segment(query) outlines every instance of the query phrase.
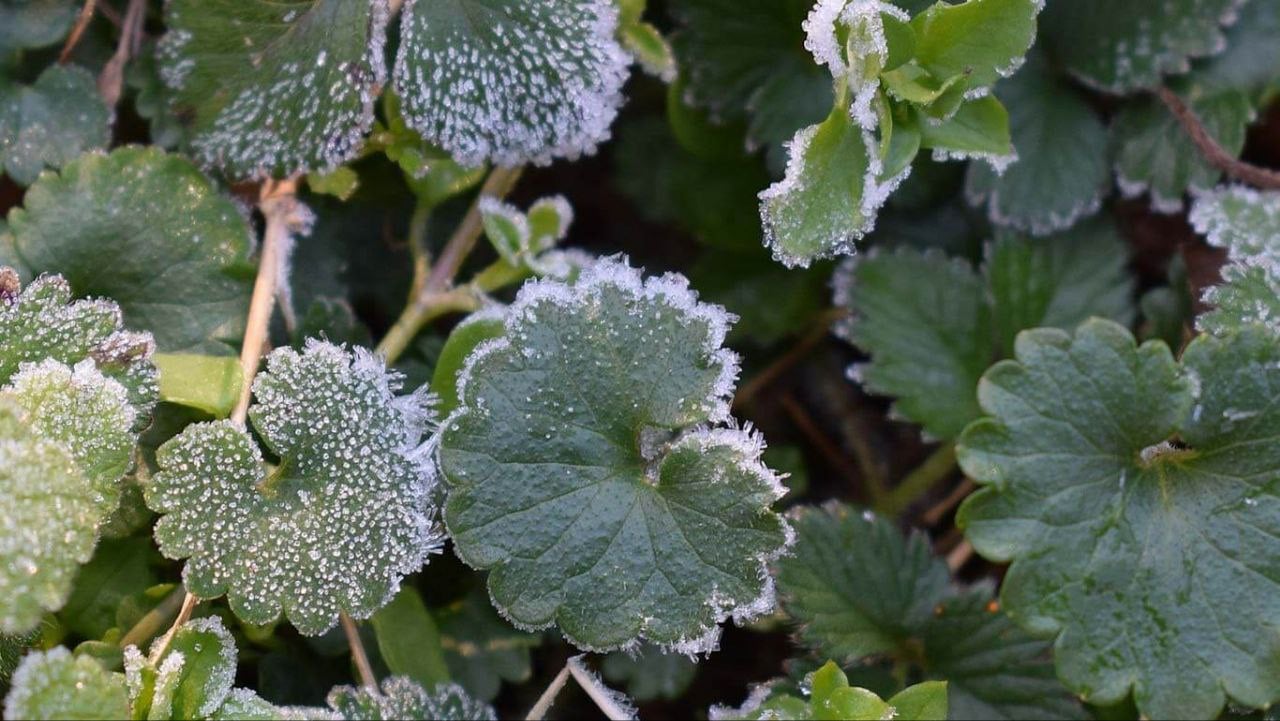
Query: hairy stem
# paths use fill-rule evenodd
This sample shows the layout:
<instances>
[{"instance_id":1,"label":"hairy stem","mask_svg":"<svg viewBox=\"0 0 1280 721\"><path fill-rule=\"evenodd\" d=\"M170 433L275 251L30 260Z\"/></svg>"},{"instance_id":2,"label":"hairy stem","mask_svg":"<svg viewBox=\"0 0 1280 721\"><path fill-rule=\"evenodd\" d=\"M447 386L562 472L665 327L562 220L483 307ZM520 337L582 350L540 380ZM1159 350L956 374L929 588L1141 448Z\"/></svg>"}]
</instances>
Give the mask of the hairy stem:
<instances>
[{"instance_id":1,"label":"hairy stem","mask_svg":"<svg viewBox=\"0 0 1280 721\"><path fill-rule=\"evenodd\" d=\"M598 678L587 670L582 660L584 656L576 656L568 660L567 667L577 682L596 705L610 721L625 721L634 717L627 710L619 706L612 693L601 684Z\"/></svg>"},{"instance_id":2,"label":"hairy stem","mask_svg":"<svg viewBox=\"0 0 1280 721\"><path fill-rule=\"evenodd\" d=\"M558 694L566 684L570 673L569 665L567 663L554 678L537 700L526 716L526 721L542 721L553 704Z\"/></svg>"},{"instance_id":3,"label":"hairy stem","mask_svg":"<svg viewBox=\"0 0 1280 721\"><path fill-rule=\"evenodd\" d=\"M377 681L361 639L355 621L345 612L341 612L340 621L350 647L352 657L363 685L377 693L378 689Z\"/></svg>"},{"instance_id":4,"label":"hairy stem","mask_svg":"<svg viewBox=\"0 0 1280 721\"><path fill-rule=\"evenodd\" d=\"M897 517L928 492L938 483L952 473L955 468L956 458L954 443L948 442L939 447L919 466L915 469L897 486L875 506L875 510L885 516Z\"/></svg>"},{"instance_id":5,"label":"hairy stem","mask_svg":"<svg viewBox=\"0 0 1280 721\"><path fill-rule=\"evenodd\" d=\"M69 60L71 54L83 35L94 15L96 6L98 0L86 0L78 16L72 29L65 42L58 59L58 64L66 64Z\"/></svg>"},{"instance_id":6,"label":"hairy stem","mask_svg":"<svg viewBox=\"0 0 1280 721\"><path fill-rule=\"evenodd\" d=\"M484 197L502 198L512 189L522 172L520 168L495 168L489 175L470 209L421 283L414 281L417 291L393 326L379 344L377 350L390 366L402 355L414 338L429 322L454 309L442 307L445 302L458 300L447 292L463 262L474 248L483 230L479 202Z\"/></svg>"},{"instance_id":7,"label":"hairy stem","mask_svg":"<svg viewBox=\"0 0 1280 721\"><path fill-rule=\"evenodd\" d=\"M151 660L156 663L163 657L178 630L190 619L194 609L200 600L187 591L183 597L182 604L173 623L165 634L152 650Z\"/></svg>"},{"instance_id":8,"label":"hairy stem","mask_svg":"<svg viewBox=\"0 0 1280 721\"><path fill-rule=\"evenodd\" d=\"M1280 172L1256 166L1241 160L1225 150L1221 145L1209 132L1192 109L1173 91L1166 87L1162 86L1157 88L1156 93L1185 131L1206 161L1232 178L1263 189L1280 189Z\"/></svg>"}]
</instances>

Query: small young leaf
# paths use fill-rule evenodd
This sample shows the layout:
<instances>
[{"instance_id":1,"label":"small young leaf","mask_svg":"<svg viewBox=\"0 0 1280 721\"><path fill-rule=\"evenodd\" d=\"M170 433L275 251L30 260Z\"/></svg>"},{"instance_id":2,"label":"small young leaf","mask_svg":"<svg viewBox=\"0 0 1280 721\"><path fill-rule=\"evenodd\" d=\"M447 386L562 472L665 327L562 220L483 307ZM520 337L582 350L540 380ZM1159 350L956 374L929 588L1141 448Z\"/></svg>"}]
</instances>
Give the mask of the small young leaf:
<instances>
[{"instance_id":1,"label":"small young leaf","mask_svg":"<svg viewBox=\"0 0 1280 721\"><path fill-rule=\"evenodd\" d=\"M964 76L966 87L977 89L988 87L1001 78L1011 75L1022 62L1036 35L1036 18L1045 0L968 0L958 5L938 3L913 18L911 23L915 36L915 60L936 78Z\"/></svg>"},{"instance_id":2,"label":"small young leaf","mask_svg":"<svg viewBox=\"0 0 1280 721\"><path fill-rule=\"evenodd\" d=\"M998 99L990 95L963 102L951 117L937 124L925 118L918 125L921 134L920 147L933 150L933 160L980 159L986 161L997 174L1001 173L1018 158L1011 140L1008 112Z\"/></svg>"},{"instance_id":3,"label":"small young leaf","mask_svg":"<svg viewBox=\"0 0 1280 721\"><path fill-rule=\"evenodd\" d=\"M409 678L427 688L451 681L444 657L440 634L435 622L428 612L419 595L413 588L403 587L389 603L372 616L371 621L382 657L391 673Z\"/></svg>"},{"instance_id":4,"label":"small young leaf","mask_svg":"<svg viewBox=\"0 0 1280 721\"><path fill-rule=\"evenodd\" d=\"M143 660L139 653L126 651L126 677L135 711L140 704L147 705L148 718L177 719L200 719L209 717L222 707L232 689L237 663L237 649L234 639L217 616L189 621L175 632L163 657Z\"/></svg>"},{"instance_id":5,"label":"small young leaf","mask_svg":"<svg viewBox=\"0 0 1280 721\"><path fill-rule=\"evenodd\" d=\"M1204 330L1219 333L1251 324L1262 325L1274 331L1280 330L1280 268L1275 258L1280 242L1280 193L1257 191L1236 185L1199 196L1191 209L1190 221L1211 245L1227 249L1228 263L1220 270L1224 283L1206 290L1203 300L1215 308L1197 318L1197 325Z\"/></svg>"},{"instance_id":6,"label":"small young leaf","mask_svg":"<svg viewBox=\"0 0 1280 721\"><path fill-rule=\"evenodd\" d=\"M737 369L736 356L721 347L730 319L720 308L699 303L682 278L669 276L642 281L639 272L614 259L586 269L573 286L546 280L525 285L505 317L505 336L479 345L461 374L459 408L442 423L440 464L451 489L444 515L459 557L477 568L490 569L489 586L494 604L520 627L539 628L556 623L575 646L596 649L618 648L642 638L691 652L713 648L722 619L751 619L772 607L771 587L763 581L763 565L786 548L787 526L768 506L785 492L775 475L759 462L760 438L734 427L707 427L729 421L728 403ZM714 564L702 549L716 547Z\"/></svg>"},{"instance_id":7,"label":"small young leaf","mask_svg":"<svg viewBox=\"0 0 1280 721\"><path fill-rule=\"evenodd\" d=\"M110 673L90 657L73 657L67 649L59 647L48 651L37 651L27 655L12 677L12 688L5 700L3 716L7 719L28 719L34 721L66 719L129 719L129 709L123 677L117 673Z\"/></svg>"},{"instance_id":8,"label":"small young leaf","mask_svg":"<svg viewBox=\"0 0 1280 721\"><path fill-rule=\"evenodd\" d=\"M0 168L20 185L30 185L44 168L60 168L85 151L105 147L110 139L110 112L98 94L93 76L84 69L69 65L54 65L43 72L32 86L25 87L0 79Z\"/></svg>"},{"instance_id":9,"label":"small young leaf","mask_svg":"<svg viewBox=\"0 0 1280 721\"><path fill-rule=\"evenodd\" d=\"M1018 157L1001 175L982 162L969 164L965 192L971 203L987 205L989 219L995 224L1040 236L1066 229L1099 209L1109 188L1108 133L1101 120L1076 90L1053 73L1043 54L1033 51L1017 74L996 86L997 95L1009 111L1011 140Z\"/></svg>"},{"instance_id":10,"label":"small young leaf","mask_svg":"<svg viewBox=\"0 0 1280 721\"><path fill-rule=\"evenodd\" d=\"M1058 676L1086 700L1104 705L1120 701L1132 690L1139 711L1146 717L1214 718L1228 699L1243 706L1264 707L1280 696L1269 629L1280 619L1278 498L1272 481L1280 472L1280 418L1273 396L1280 383L1280 352L1272 335L1253 329L1221 339L1203 334L1186 349L1180 366L1161 342L1138 345L1124 327L1095 318L1071 333L1046 329L1024 332L1017 341L1017 359L999 363L984 375L979 394L986 417L968 427L957 445L961 467L984 488L963 504L956 520L978 552L998 562L1013 562L1000 592L1012 620L1038 634L1054 637ZM1250 612L1232 613L1245 598Z\"/></svg>"},{"instance_id":11,"label":"small young leaf","mask_svg":"<svg viewBox=\"0 0 1280 721\"><path fill-rule=\"evenodd\" d=\"M805 721L823 719L840 719L846 721L880 721L884 719L898 719L902 721L941 721L947 718L947 683L931 682L911 687L898 694L904 705L897 707L868 690L850 686L847 677L834 662L829 661L810 675L806 684L810 690L807 700L781 692L766 684L757 688L740 708L712 707L708 715L715 721L734 719Z\"/></svg>"},{"instance_id":12,"label":"small young leaf","mask_svg":"<svg viewBox=\"0 0 1280 721\"><path fill-rule=\"evenodd\" d=\"M230 0L175 0L165 5L166 32L157 50L162 77L171 90L171 111L190 120L194 154L203 164L222 169L232 178L283 177L298 172L330 169L354 157L373 122L374 89L385 84L384 37L388 14L386 0L288 0L281 2Z\"/></svg>"},{"instance_id":13,"label":"small young leaf","mask_svg":"<svg viewBox=\"0 0 1280 721\"><path fill-rule=\"evenodd\" d=\"M1082 81L1102 91L1117 94L1153 88L1161 83L1163 75L1183 73L1190 69L1190 59L1219 53L1225 46L1221 26L1234 21L1242 0L1127 0L1119 4L1108 0L1070 0L1066 2L1051 2L1041 18L1042 34L1052 55L1065 64L1069 71Z\"/></svg>"},{"instance_id":14,"label":"small young leaf","mask_svg":"<svg viewBox=\"0 0 1280 721\"><path fill-rule=\"evenodd\" d=\"M473 699L463 690L455 684L436 685L430 692L406 677L392 677L382 682L381 693L366 687L344 686L333 689L326 700L340 719L368 721L394 721L400 719L446 719L460 721L495 721L497 717L492 707Z\"/></svg>"},{"instance_id":15,"label":"small young leaf","mask_svg":"<svg viewBox=\"0 0 1280 721\"><path fill-rule=\"evenodd\" d=\"M256 430L280 463L268 467L250 435L228 422L195 424L159 449L159 471L145 489L148 506L165 516L156 523L155 538L167 558L188 558L184 582L195 595L209 599L227 593L232 610L249 623L268 623L283 612L303 634L318 635L336 624L340 610L365 619L389 600L401 577L418 569L437 544L429 495L434 481L420 450L430 405L424 394L395 397L401 381L365 350L350 351L313 340L301 354L287 347L273 351L253 387L257 403L249 415Z\"/></svg>"},{"instance_id":16,"label":"small young leaf","mask_svg":"<svg viewBox=\"0 0 1280 721\"><path fill-rule=\"evenodd\" d=\"M402 13L401 42L395 68L395 85L407 123L466 167L491 162L511 166L532 162L544 165L557 158L572 158L591 153L606 138L621 101L621 87L627 76L628 56L615 39L618 12L612 0L527 0L517 3L494 0L407 0Z\"/></svg>"},{"instance_id":17,"label":"small young leaf","mask_svg":"<svg viewBox=\"0 0 1280 721\"><path fill-rule=\"evenodd\" d=\"M161 351L230 354L226 340L237 343L247 310L254 268L248 261L250 229L239 208L188 161L155 148L124 147L106 155L88 154L67 165L59 175L45 175L27 191L23 207L10 210L12 255L20 271L30 276L53 272L62 274L79 296L106 296L118 301L128 327L152 332ZM5 238L0 235L0 258L7 255Z\"/></svg>"},{"instance_id":18,"label":"small young leaf","mask_svg":"<svg viewBox=\"0 0 1280 721\"><path fill-rule=\"evenodd\" d=\"M642 20L647 0L619 0L619 19L618 40L626 50L646 72L668 83L675 81L677 70L675 57L671 46L667 40L655 26Z\"/></svg>"},{"instance_id":19,"label":"small young leaf","mask_svg":"<svg viewBox=\"0 0 1280 721\"><path fill-rule=\"evenodd\" d=\"M242 368L237 358L224 356L220 357L185 354L157 354L154 359L160 375L159 392L161 401L190 407L204 412L216 418L228 417L237 402L244 382Z\"/></svg>"}]
</instances>

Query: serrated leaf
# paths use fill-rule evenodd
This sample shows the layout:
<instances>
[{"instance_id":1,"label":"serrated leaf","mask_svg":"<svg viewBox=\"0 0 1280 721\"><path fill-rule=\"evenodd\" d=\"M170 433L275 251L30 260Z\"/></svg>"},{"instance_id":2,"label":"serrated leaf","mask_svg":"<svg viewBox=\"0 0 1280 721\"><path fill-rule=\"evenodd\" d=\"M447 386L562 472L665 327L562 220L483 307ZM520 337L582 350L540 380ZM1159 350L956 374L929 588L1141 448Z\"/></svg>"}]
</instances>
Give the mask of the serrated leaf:
<instances>
[{"instance_id":1,"label":"serrated leaf","mask_svg":"<svg viewBox=\"0 0 1280 721\"><path fill-rule=\"evenodd\" d=\"M189 558L183 577L189 591L205 599L227 594L233 612L250 623L268 623L282 612L305 635L319 635L337 623L339 611L364 619L384 604L403 576L418 569L437 545L429 496L434 480L419 449L430 408L424 393L398 397L399 377L386 371L379 360L361 348L353 352L313 340L301 354L287 347L274 351L253 386L257 403L249 413L255 429L280 463L269 467L250 435L228 422L194 424L159 449L159 471L145 489L148 506L165 516L156 523L155 536L161 551L169 558Z\"/></svg>"},{"instance_id":2,"label":"serrated leaf","mask_svg":"<svg viewBox=\"0 0 1280 721\"><path fill-rule=\"evenodd\" d=\"M1051 2L1041 17L1041 31L1052 54L1078 79L1101 91L1118 94L1153 88L1161 83L1164 75L1179 74L1190 70L1190 60L1221 52L1225 44L1221 27L1234 21L1242 0L1129 0L1120 4L1102 0L1071 0L1067 2Z\"/></svg>"},{"instance_id":3,"label":"serrated leaf","mask_svg":"<svg viewBox=\"0 0 1280 721\"><path fill-rule=\"evenodd\" d=\"M1010 137L1018 157L1000 175L981 162L969 164L965 191L971 203L987 205L987 215L994 224L1040 236L1065 229L1097 211L1109 189L1108 130L1078 92L1054 74L1042 54L1035 52L1028 55L1026 65L996 88L997 95L1009 111Z\"/></svg>"},{"instance_id":4,"label":"serrated leaf","mask_svg":"<svg viewBox=\"0 0 1280 721\"><path fill-rule=\"evenodd\" d=\"M1277 245L1280 241L1280 193L1257 191L1236 185L1199 195L1193 205L1189 219L1199 233L1205 235L1209 244L1227 250L1228 262L1220 271L1224 283L1207 289L1203 299L1214 308L1197 318L1197 326L1209 332L1220 333L1252 324L1262 325L1274 331L1280 330L1280 269L1276 261Z\"/></svg>"},{"instance_id":5,"label":"serrated leaf","mask_svg":"<svg viewBox=\"0 0 1280 721\"><path fill-rule=\"evenodd\" d=\"M798 535L795 555L778 561L776 574L787 611L800 625L800 639L821 656L855 661L881 655L918 667L927 678L947 680L949 719L1084 718L1083 710L1055 680L1046 644L1033 639L1012 625L993 602L991 588L981 585L965 591L952 587L945 563L932 555L927 538L917 533L905 538L891 522L838 504L819 509L806 508L793 515Z\"/></svg>"},{"instance_id":6,"label":"serrated leaf","mask_svg":"<svg viewBox=\"0 0 1280 721\"><path fill-rule=\"evenodd\" d=\"M427 688L450 681L449 671L446 664L439 629L416 591L409 587L403 587L389 603L372 616L371 622L376 636L381 656L391 673L407 677Z\"/></svg>"},{"instance_id":7,"label":"serrated leaf","mask_svg":"<svg viewBox=\"0 0 1280 721\"><path fill-rule=\"evenodd\" d=\"M162 78L171 90L170 111L189 122L195 156L205 165L218 168L237 180L263 176L282 177L298 172L328 170L354 157L373 122L374 89L385 84L384 37L388 14L385 0L286 0L282 2L227 0L175 0L164 7L167 32L157 48Z\"/></svg>"},{"instance_id":8,"label":"serrated leaf","mask_svg":"<svg viewBox=\"0 0 1280 721\"><path fill-rule=\"evenodd\" d=\"M530 651L541 643L541 637L514 629L499 616L490 603L488 593L479 587L460 601L434 612L440 632L450 676L475 698L488 702L496 697L503 682L520 683L528 680L532 674Z\"/></svg>"},{"instance_id":9,"label":"serrated leaf","mask_svg":"<svg viewBox=\"0 0 1280 721\"><path fill-rule=\"evenodd\" d=\"M1223 173L1205 161L1202 153L1185 133L1178 122L1163 104L1151 97L1126 104L1114 121L1116 152L1115 169L1118 186L1128 198L1150 192L1152 207L1160 213L1182 213L1184 195L1201 193L1213 189ZM1247 126L1256 117L1246 93L1236 90L1220 90L1191 98L1188 104L1207 132L1229 154L1238 155L1243 148Z\"/></svg>"},{"instance_id":10,"label":"serrated leaf","mask_svg":"<svg viewBox=\"0 0 1280 721\"><path fill-rule=\"evenodd\" d=\"M1129 321L1133 314L1125 246L1109 221L1093 221L1046 239L1032 239L1004 233L988 248L988 258L981 275L962 260L950 259L938 252L901 249L892 253L873 252L846 264L836 275L836 304L850 309L854 315L840 333L871 355L871 363L851 368L851 375L873 392L896 397L894 412L922 426L927 434L944 439L955 438L966 424L980 415L975 394L979 377L994 360L1010 350L1013 337L1022 329L1048 325L1069 327L1094 314Z\"/></svg>"},{"instance_id":11,"label":"serrated leaf","mask_svg":"<svg viewBox=\"0 0 1280 721\"><path fill-rule=\"evenodd\" d=\"M679 699L692 682L697 670L696 663L679 653L665 652L649 645L637 651L616 651L605 657L601 664L601 672L609 682L624 685L627 695L639 702L664 699L669 700Z\"/></svg>"},{"instance_id":12,"label":"serrated leaf","mask_svg":"<svg viewBox=\"0 0 1280 721\"><path fill-rule=\"evenodd\" d=\"M944 78L963 75L969 88L984 88L1013 73L1022 62L1036 35L1036 18L1045 0L969 0L960 4L937 3L913 18L911 24L915 32L915 60L935 77Z\"/></svg>"},{"instance_id":13,"label":"serrated leaf","mask_svg":"<svg viewBox=\"0 0 1280 721\"><path fill-rule=\"evenodd\" d=\"M77 295L108 297L118 302L127 327L152 332L161 351L231 354L227 341L237 343L247 311L254 268L248 261L250 229L240 210L188 161L155 148L125 147L106 155L88 154L64 167L59 175L45 175L28 190L22 207L9 212L13 258L28 277L54 271L64 276ZM0 236L0 255L5 255L4 238Z\"/></svg>"},{"instance_id":14,"label":"serrated leaf","mask_svg":"<svg viewBox=\"0 0 1280 721\"><path fill-rule=\"evenodd\" d=\"M686 99L694 105L708 109L715 120L730 122L746 119L748 147L781 144L799 129L822 120L830 111L833 99L830 75L816 65L804 47L805 34L802 25L814 3L809 0L676 0L668 5L681 27L671 39L687 82Z\"/></svg>"},{"instance_id":15,"label":"serrated leaf","mask_svg":"<svg viewBox=\"0 0 1280 721\"><path fill-rule=\"evenodd\" d=\"M110 140L110 111L99 97L94 78L88 71L74 65L54 65L45 70L31 86L25 87L0 79L0 165L12 180L23 186L30 185L44 168L59 168L86 151L105 147Z\"/></svg>"},{"instance_id":16,"label":"serrated leaf","mask_svg":"<svg viewBox=\"0 0 1280 721\"><path fill-rule=\"evenodd\" d=\"M72 719L129 718L129 710L123 677L119 674L108 672L93 659L86 657L74 658L67 649L59 647L48 651L35 651L28 655L19 666L12 679L12 688L5 700L4 715L5 719L55 720Z\"/></svg>"},{"instance_id":17,"label":"serrated leaf","mask_svg":"<svg viewBox=\"0 0 1280 721\"><path fill-rule=\"evenodd\" d=\"M768 685L759 686L741 707L736 709L713 705L708 715L715 721L734 719L762 719L796 721L815 719L841 719L847 721L879 721L883 719L900 719L904 721L939 721L946 718L947 684L931 682L914 686L899 693L904 705L896 707L867 689L850 686L847 677L834 662L830 661L809 676L806 684L811 691L805 699L782 692Z\"/></svg>"},{"instance_id":18,"label":"serrated leaf","mask_svg":"<svg viewBox=\"0 0 1280 721\"><path fill-rule=\"evenodd\" d=\"M1011 618L1033 632L1056 637L1055 656L1059 677L1086 700L1104 705L1120 701L1132 690L1139 710L1146 717L1213 718L1229 698L1239 705L1261 707L1280 697L1271 627L1280 614L1275 595L1278 526L1275 484L1280 472L1275 440L1280 424L1272 398L1280 381L1280 349L1271 335L1255 330L1220 339L1202 335L1187 348L1179 365L1161 342L1138 345L1123 327L1095 318L1070 333L1043 329L1019 337L1016 359L995 365L983 378L979 399L990 416L972 424L959 441L959 460L967 475L985 487L962 505L957 522L981 555L1012 563L1000 595ZM1242 599L1248 599L1248 613L1232 613Z\"/></svg>"},{"instance_id":19,"label":"serrated leaf","mask_svg":"<svg viewBox=\"0 0 1280 721\"><path fill-rule=\"evenodd\" d=\"M612 0L527 0L518 4L499 0L408 0L402 12L400 48L396 59L395 85L407 123L466 167L491 162L509 166L532 162L544 165L557 158L572 158L591 153L606 139L621 100L621 89L630 59L614 38L618 17Z\"/></svg>"},{"instance_id":20,"label":"serrated leaf","mask_svg":"<svg viewBox=\"0 0 1280 721\"><path fill-rule=\"evenodd\" d=\"M77 7L74 0L0 0L0 55L18 49L43 47L56 43L68 32L76 15Z\"/></svg>"},{"instance_id":21,"label":"serrated leaf","mask_svg":"<svg viewBox=\"0 0 1280 721\"><path fill-rule=\"evenodd\" d=\"M785 492L775 475L759 462L760 439L733 427L706 426L726 422L737 357L721 347L729 319L720 308L701 304L677 275L642 281L639 272L620 262L605 260L586 270L573 286L547 281L525 285L505 318L505 336L478 346L461 375L459 408L442 424L440 464L451 489L444 516L459 556L473 567L491 569L488 584L494 604L520 627L539 628L556 623L575 646L597 649L615 648L641 638L691 651L714 644L722 619L750 619L772 606L771 590L762 582L763 564L785 549L786 525L768 506ZM699 550L713 544L717 549L714 566Z\"/></svg>"},{"instance_id":22,"label":"serrated leaf","mask_svg":"<svg viewBox=\"0 0 1280 721\"><path fill-rule=\"evenodd\" d=\"M406 677L392 677L383 681L380 693L365 687L339 687L330 692L327 701L340 719L378 721L393 721L399 719L448 719L460 721L495 721L497 717L492 707L473 699L457 684L441 684L428 691Z\"/></svg>"}]
</instances>

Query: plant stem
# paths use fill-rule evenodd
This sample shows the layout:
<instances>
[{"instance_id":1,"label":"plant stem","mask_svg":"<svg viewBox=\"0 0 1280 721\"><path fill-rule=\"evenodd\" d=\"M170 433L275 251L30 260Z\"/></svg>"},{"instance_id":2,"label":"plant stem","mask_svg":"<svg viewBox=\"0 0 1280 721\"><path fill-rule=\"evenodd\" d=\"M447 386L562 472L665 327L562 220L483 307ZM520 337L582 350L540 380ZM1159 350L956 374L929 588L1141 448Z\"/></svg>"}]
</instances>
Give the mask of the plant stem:
<instances>
[{"instance_id":1,"label":"plant stem","mask_svg":"<svg viewBox=\"0 0 1280 721\"><path fill-rule=\"evenodd\" d=\"M378 689L377 680L372 668L360 637L358 628L351 617L345 611L340 613L340 621L350 647L353 660L361 679L362 684L377 693Z\"/></svg>"},{"instance_id":2,"label":"plant stem","mask_svg":"<svg viewBox=\"0 0 1280 721\"><path fill-rule=\"evenodd\" d=\"M610 721L624 721L633 718L632 714L618 705L614 697L600 682L595 675L587 670L582 660L584 656L580 655L569 659L567 667L577 682L597 706Z\"/></svg>"},{"instance_id":3,"label":"plant stem","mask_svg":"<svg viewBox=\"0 0 1280 721\"><path fill-rule=\"evenodd\" d=\"M733 406L743 407L750 403L762 390L770 385L787 370L806 357L813 349L830 331L831 325L849 313L843 309L830 309L819 316L813 328L785 354L755 376L740 389L733 399Z\"/></svg>"},{"instance_id":4,"label":"plant stem","mask_svg":"<svg viewBox=\"0 0 1280 721\"><path fill-rule=\"evenodd\" d=\"M442 307L450 301L457 303L457 297L451 297L447 292L463 262L473 249L483 230L479 202L484 197L502 198L511 190L522 172L521 168L495 168L487 178L475 201L420 285L415 281L416 293L393 326L379 344L377 351L385 358L388 365L392 364L402 355L414 338L429 322L457 307Z\"/></svg>"},{"instance_id":5,"label":"plant stem","mask_svg":"<svg viewBox=\"0 0 1280 721\"><path fill-rule=\"evenodd\" d=\"M929 491L939 482L946 477L954 470L956 459L954 443L948 442L940 446L919 466L915 469L897 486L874 507L877 512L889 517L897 517Z\"/></svg>"},{"instance_id":6,"label":"plant stem","mask_svg":"<svg viewBox=\"0 0 1280 721\"><path fill-rule=\"evenodd\" d=\"M176 632L190 619L195 607L199 603L199 599L190 593L185 591L180 609L173 623L165 634L152 650L151 656L152 662L158 662L165 654Z\"/></svg>"},{"instance_id":7,"label":"plant stem","mask_svg":"<svg viewBox=\"0 0 1280 721\"><path fill-rule=\"evenodd\" d=\"M967 540L961 542L957 547L947 554L946 558L946 562L952 574L958 572L973 556L974 550L971 544Z\"/></svg>"},{"instance_id":8,"label":"plant stem","mask_svg":"<svg viewBox=\"0 0 1280 721\"><path fill-rule=\"evenodd\" d=\"M267 181L261 189L259 206L266 219L266 224L258 268L240 358L244 380L238 401L231 415L231 420L242 428L245 423L250 403L252 382L267 344L270 319L274 308L281 272L290 249L293 229L297 226L299 209L296 199L297 180L292 178L282 181Z\"/></svg>"},{"instance_id":9,"label":"plant stem","mask_svg":"<svg viewBox=\"0 0 1280 721\"><path fill-rule=\"evenodd\" d=\"M131 645L139 646L158 634L183 605L188 594L182 586L178 586L155 607L141 618L120 640L118 644L122 649Z\"/></svg>"},{"instance_id":10,"label":"plant stem","mask_svg":"<svg viewBox=\"0 0 1280 721\"><path fill-rule=\"evenodd\" d=\"M570 669L567 663L554 678L537 700L526 716L526 721L541 721L552 706L558 694L564 687L569 677Z\"/></svg>"},{"instance_id":11,"label":"plant stem","mask_svg":"<svg viewBox=\"0 0 1280 721\"><path fill-rule=\"evenodd\" d=\"M71 53L78 43L94 15L97 0L87 0L80 12L72 29L65 42L58 59L58 64L65 64L69 61Z\"/></svg>"},{"instance_id":12,"label":"plant stem","mask_svg":"<svg viewBox=\"0 0 1280 721\"><path fill-rule=\"evenodd\" d=\"M104 66L97 80L98 91L107 106L114 109L122 94L124 82L124 68L128 61L136 52L139 45L146 12L146 0L130 0L121 27L121 34L115 52Z\"/></svg>"},{"instance_id":13,"label":"plant stem","mask_svg":"<svg viewBox=\"0 0 1280 721\"><path fill-rule=\"evenodd\" d=\"M920 516L922 523L926 526L934 526L952 509L978 488L972 480L965 478L948 496L932 506Z\"/></svg>"},{"instance_id":14,"label":"plant stem","mask_svg":"<svg viewBox=\"0 0 1280 721\"><path fill-rule=\"evenodd\" d=\"M802 405L791 394L785 394L780 397L780 404L796 426L827 460L827 462L848 478L862 480L868 498L873 506L877 505L884 496L885 492L880 483L868 473L865 465L850 458L838 444L826 435ZM851 479L850 485L855 485Z\"/></svg>"},{"instance_id":15,"label":"plant stem","mask_svg":"<svg viewBox=\"0 0 1280 721\"><path fill-rule=\"evenodd\" d=\"M1175 92L1164 86L1155 89L1158 96L1182 127L1199 151L1210 164L1232 178L1263 189L1280 189L1280 171L1259 167L1243 161L1226 151L1221 145L1208 131L1195 113Z\"/></svg>"}]
</instances>

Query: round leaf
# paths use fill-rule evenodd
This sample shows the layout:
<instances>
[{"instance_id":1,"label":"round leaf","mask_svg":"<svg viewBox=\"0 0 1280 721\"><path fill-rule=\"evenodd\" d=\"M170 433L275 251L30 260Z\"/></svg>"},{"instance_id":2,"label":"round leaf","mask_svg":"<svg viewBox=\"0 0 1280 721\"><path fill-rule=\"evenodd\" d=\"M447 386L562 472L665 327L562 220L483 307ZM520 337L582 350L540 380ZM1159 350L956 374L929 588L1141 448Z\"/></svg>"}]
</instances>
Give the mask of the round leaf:
<instances>
[{"instance_id":1,"label":"round leaf","mask_svg":"<svg viewBox=\"0 0 1280 721\"><path fill-rule=\"evenodd\" d=\"M73 657L67 649L59 647L51 650L34 652L25 658L12 677L12 689L5 700L4 715L5 719L29 719L33 721L65 719L123 719L131 717L122 675L107 671L90 657Z\"/></svg>"},{"instance_id":2,"label":"round leaf","mask_svg":"<svg viewBox=\"0 0 1280 721\"><path fill-rule=\"evenodd\" d=\"M76 66L54 65L44 71L32 86L25 87L0 80L0 166L16 183L29 186L44 168L59 168L87 150L105 147L110 140L110 111L99 97L94 78L89 72Z\"/></svg>"}]
</instances>

